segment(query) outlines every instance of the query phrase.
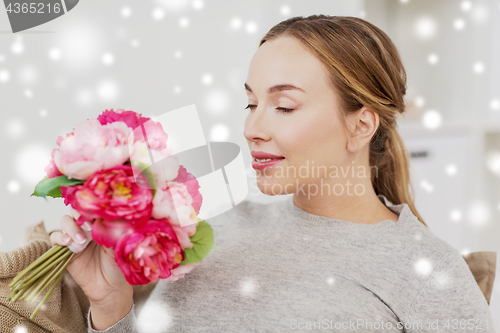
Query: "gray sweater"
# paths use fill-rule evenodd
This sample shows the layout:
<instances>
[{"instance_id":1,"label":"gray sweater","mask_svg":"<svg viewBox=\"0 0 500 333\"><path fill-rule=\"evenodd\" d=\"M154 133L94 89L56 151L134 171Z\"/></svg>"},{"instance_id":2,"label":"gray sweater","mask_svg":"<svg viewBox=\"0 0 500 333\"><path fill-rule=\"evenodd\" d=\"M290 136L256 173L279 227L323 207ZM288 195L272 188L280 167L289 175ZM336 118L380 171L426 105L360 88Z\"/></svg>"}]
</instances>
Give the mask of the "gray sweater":
<instances>
[{"instance_id":1,"label":"gray sweater","mask_svg":"<svg viewBox=\"0 0 500 333\"><path fill-rule=\"evenodd\" d=\"M378 198L400 217L397 222L387 220L374 224L362 224L310 214L294 205L292 197L268 205L245 201L233 209L207 221L213 226L216 246L199 266L177 281L160 281L136 318L134 305L129 313L113 326L103 331L96 331L91 328L90 309L88 314L89 332L125 333L131 332L271 332L325 330L340 332L494 332L492 318L488 305L465 261L457 250L436 236L414 216L407 204L394 205L382 194Z\"/></svg>"}]
</instances>

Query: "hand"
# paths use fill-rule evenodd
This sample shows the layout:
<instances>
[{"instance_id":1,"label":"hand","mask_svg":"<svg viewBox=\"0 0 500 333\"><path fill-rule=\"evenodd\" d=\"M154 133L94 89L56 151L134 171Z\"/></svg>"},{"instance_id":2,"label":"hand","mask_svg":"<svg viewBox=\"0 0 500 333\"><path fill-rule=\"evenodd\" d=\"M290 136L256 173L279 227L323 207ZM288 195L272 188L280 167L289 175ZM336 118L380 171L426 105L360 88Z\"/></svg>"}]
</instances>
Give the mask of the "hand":
<instances>
[{"instance_id":1,"label":"hand","mask_svg":"<svg viewBox=\"0 0 500 333\"><path fill-rule=\"evenodd\" d=\"M133 288L126 280L122 272L115 261L113 249L98 245L95 241L91 241L84 250L76 254L66 268L75 281L82 289L89 300L92 308L106 308L109 304L114 304L115 310L117 304L122 304L130 309L132 302ZM57 230L50 235L50 240L53 245L57 244L67 246L72 242L81 243L85 242L86 236L81 227L76 224L76 220L80 215L76 210L70 208L72 216L68 215L63 216L60 221L63 232ZM78 242L77 233L84 237L84 242Z\"/></svg>"}]
</instances>

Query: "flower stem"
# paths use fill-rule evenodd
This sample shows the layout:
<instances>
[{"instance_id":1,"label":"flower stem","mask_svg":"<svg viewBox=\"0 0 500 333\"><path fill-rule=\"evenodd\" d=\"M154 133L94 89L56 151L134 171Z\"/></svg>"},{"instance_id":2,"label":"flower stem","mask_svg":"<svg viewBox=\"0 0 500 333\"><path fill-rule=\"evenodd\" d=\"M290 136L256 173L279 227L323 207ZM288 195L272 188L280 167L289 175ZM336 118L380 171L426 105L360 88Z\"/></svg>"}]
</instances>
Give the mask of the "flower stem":
<instances>
[{"instance_id":1,"label":"flower stem","mask_svg":"<svg viewBox=\"0 0 500 333\"><path fill-rule=\"evenodd\" d=\"M67 246L55 245L27 267L17 274L15 278L9 283L11 294L6 298L12 302L15 302L20 299L24 299L31 303L46 289L50 286L42 300L36 308L30 318L33 319L36 315L55 288L62 277L67 266L75 254Z\"/></svg>"},{"instance_id":2,"label":"flower stem","mask_svg":"<svg viewBox=\"0 0 500 333\"><path fill-rule=\"evenodd\" d=\"M47 283L51 283L53 279L54 276L56 276L58 269L66 264L65 259L69 257L71 253L73 252L69 251L57 259L57 266L50 271L46 271L45 273L47 273L44 277L40 277L39 280L41 280L40 284L36 287L26 299L28 301L31 303L43 290L46 287Z\"/></svg>"},{"instance_id":3,"label":"flower stem","mask_svg":"<svg viewBox=\"0 0 500 333\"><path fill-rule=\"evenodd\" d=\"M71 251L67 248L63 248L51 257L45 261L38 267L28 274L21 285L21 288L26 287L24 286L30 285L37 279L43 275L58 263L64 255Z\"/></svg>"},{"instance_id":4,"label":"flower stem","mask_svg":"<svg viewBox=\"0 0 500 333\"><path fill-rule=\"evenodd\" d=\"M23 300L21 299L23 299L30 293L32 289L36 288L41 282L41 279L38 280L28 288L24 288L25 291L22 296L17 299Z\"/></svg>"},{"instance_id":5,"label":"flower stem","mask_svg":"<svg viewBox=\"0 0 500 333\"><path fill-rule=\"evenodd\" d=\"M35 267L39 265L39 263L50 257L51 257L51 255L66 247L59 245L55 245L27 267L23 270L17 274L17 275L9 284L10 288L11 287L17 283L26 273L30 271Z\"/></svg>"},{"instance_id":6,"label":"flower stem","mask_svg":"<svg viewBox=\"0 0 500 333\"><path fill-rule=\"evenodd\" d=\"M57 271L56 275L58 276L56 280L47 292L42 300L36 308L30 317L32 321L37 314L42 306L49 297L61 279L67 266L75 254L75 253L71 252L69 258L65 261L63 266L57 269Z\"/></svg>"}]
</instances>

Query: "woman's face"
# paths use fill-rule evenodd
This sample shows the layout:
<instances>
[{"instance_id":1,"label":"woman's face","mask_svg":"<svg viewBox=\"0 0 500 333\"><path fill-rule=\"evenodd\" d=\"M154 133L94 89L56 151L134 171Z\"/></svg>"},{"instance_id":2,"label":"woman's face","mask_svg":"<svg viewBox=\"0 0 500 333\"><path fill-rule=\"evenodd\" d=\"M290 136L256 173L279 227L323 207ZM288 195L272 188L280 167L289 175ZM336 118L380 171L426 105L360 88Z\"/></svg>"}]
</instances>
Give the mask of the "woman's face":
<instances>
[{"instance_id":1,"label":"woman's face","mask_svg":"<svg viewBox=\"0 0 500 333\"><path fill-rule=\"evenodd\" d=\"M251 61L245 86L250 107L245 123L244 133L253 156L252 164L257 174L257 184L261 192L268 195L289 194L299 191L308 192L308 184L315 183L319 187L321 182L335 183L336 179L331 179L331 166L348 165L351 160L346 149L348 134L339 119L340 114L337 104L337 97L334 91L326 70L321 62L313 55L294 37L281 37L266 42L260 46ZM256 152L262 152L282 157L269 162L257 163L254 156Z\"/></svg>"}]
</instances>

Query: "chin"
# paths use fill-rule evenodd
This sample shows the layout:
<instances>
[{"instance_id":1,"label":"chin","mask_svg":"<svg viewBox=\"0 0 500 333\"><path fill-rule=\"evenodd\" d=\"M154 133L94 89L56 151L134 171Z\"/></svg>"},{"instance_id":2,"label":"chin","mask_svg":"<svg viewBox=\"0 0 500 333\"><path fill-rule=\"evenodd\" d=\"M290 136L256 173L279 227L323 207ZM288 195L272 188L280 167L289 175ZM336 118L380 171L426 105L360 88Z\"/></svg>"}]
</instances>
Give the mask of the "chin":
<instances>
[{"instance_id":1,"label":"chin","mask_svg":"<svg viewBox=\"0 0 500 333\"><path fill-rule=\"evenodd\" d=\"M282 195L282 193L274 191L274 193L272 190L268 189L267 190L265 189L261 189L259 188L261 192L265 195L269 196L273 196Z\"/></svg>"},{"instance_id":2,"label":"chin","mask_svg":"<svg viewBox=\"0 0 500 333\"><path fill-rule=\"evenodd\" d=\"M273 177L257 177L257 186L260 191L261 192L266 195L272 196L288 194L286 193L286 189L293 191L294 185L285 186L289 183L285 182L281 183L276 181Z\"/></svg>"}]
</instances>

